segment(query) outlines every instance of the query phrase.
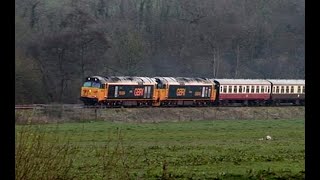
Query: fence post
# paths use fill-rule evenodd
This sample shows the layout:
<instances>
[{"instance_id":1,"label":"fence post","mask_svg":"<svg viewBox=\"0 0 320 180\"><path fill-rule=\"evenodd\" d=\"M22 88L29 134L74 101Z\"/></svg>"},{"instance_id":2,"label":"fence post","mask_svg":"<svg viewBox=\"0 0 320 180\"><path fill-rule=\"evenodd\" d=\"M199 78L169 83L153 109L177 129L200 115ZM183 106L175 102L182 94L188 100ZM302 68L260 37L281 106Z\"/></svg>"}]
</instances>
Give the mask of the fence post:
<instances>
[{"instance_id":1,"label":"fence post","mask_svg":"<svg viewBox=\"0 0 320 180\"><path fill-rule=\"evenodd\" d=\"M95 120L97 120L97 106L95 109Z\"/></svg>"}]
</instances>

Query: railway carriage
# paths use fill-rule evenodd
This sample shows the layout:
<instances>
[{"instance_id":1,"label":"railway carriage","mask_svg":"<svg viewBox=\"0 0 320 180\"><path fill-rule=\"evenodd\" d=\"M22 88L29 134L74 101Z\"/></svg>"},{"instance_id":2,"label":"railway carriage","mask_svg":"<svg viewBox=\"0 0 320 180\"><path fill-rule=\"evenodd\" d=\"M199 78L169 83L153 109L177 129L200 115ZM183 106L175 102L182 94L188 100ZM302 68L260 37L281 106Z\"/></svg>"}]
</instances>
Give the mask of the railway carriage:
<instances>
[{"instance_id":1,"label":"railway carriage","mask_svg":"<svg viewBox=\"0 0 320 180\"><path fill-rule=\"evenodd\" d=\"M157 83L157 87L159 95L158 94L159 105L164 106L207 106L213 104L215 100L216 92L213 83L209 79L203 78L172 77L156 77L154 78Z\"/></svg>"},{"instance_id":2,"label":"railway carriage","mask_svg":"<svg viewBox=\"0 0 320 180\"><path fill-rule=\"evenodd\" d=\"M268 79L268 80L272 85L271 99L273 104L278 105L286 103L288 103L296 105L304 105L305 99L305 80L297 80L289 79L291 80L281 79Z\"/></svg>"},{"instance_id":3,"label":"railway carriage","mask_svg":"<svg viewBox=\"0 0 320 180\"><path fill-rule=\"evenodd\" d=\"M269 103L270 97L271 84L269 81L262 79L213 79L211 80L217 84L218 93L217 91L217 99L219 99L219 105L234 105L238 104L245 105L263 105L267 103Z\"/></svg>"}]
</instances>

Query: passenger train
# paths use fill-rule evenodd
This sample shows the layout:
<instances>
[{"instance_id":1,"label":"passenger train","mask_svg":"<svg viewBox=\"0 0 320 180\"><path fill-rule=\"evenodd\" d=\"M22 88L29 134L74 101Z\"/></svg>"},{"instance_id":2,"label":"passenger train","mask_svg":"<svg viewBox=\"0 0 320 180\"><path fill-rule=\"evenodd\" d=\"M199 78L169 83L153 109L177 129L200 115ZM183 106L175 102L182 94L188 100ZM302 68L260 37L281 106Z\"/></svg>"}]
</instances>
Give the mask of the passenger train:
<instances>
[{"instance_id":1,"label":"passenger train","mask_svg":"<svg viewBox=\"0 0 320 180\"><path fill-rule=\"evenodd\" d=\"M259 106L284 105L304 105L305 101L305 80L301 79L219 79L201 78L179 77L145 77L123 76L110 76L106 77L100 76L91 76L86 78L81 89L81 95L80 100L86 105L102 105L108 107L166 107L189 106L195 107L202 106Z\"/></svg>"}]
</instances>

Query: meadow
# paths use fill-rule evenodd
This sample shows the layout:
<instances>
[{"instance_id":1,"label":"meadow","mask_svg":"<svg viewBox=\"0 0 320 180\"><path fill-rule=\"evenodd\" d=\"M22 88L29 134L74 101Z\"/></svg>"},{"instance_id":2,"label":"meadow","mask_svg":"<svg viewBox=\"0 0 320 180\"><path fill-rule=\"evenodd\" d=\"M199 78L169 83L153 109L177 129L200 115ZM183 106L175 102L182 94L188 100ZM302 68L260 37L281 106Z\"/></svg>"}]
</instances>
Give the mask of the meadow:
<instances>
[{"instance_id":1,"label":"meadow","mask_svg":"<svg viewBox=\"0 0 320 180\"><path fill-rule=\"evenodd\" d=\"M305 179L305 119L278 120L227 120L153 123L139 123L96 121L91 121L79 123L69 123L33 125L16 125L16 179ZM272 140L265 140L267 135L271 136Z\"/></svg>"}]
</instances>

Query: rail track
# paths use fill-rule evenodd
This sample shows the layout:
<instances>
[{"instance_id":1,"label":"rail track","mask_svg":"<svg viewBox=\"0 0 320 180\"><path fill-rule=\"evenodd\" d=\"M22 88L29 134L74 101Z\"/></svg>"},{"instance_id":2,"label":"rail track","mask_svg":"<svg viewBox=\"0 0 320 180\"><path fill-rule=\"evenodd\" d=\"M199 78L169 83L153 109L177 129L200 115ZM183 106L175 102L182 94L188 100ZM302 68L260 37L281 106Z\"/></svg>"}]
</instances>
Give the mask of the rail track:
<instances>
[{"instance_id":1,"label":"rail track","mask_svg":"<svg viewBox=\"0 0 320 180\"><path fill-rule=\"evenodd\" d=\"M77 109L78 108L87 108L84 105L80 104L25 104L23 105L15 105L15 109L17 110L30 109L42 109L58 107L67 108Z\"/></svg>"},{"instance_id":2,"label":"rail track","mask_svg":"<svg viewBox=\"0 0 320 180\"><path fill-rule=\"evenodd\" d=\"M102 106L104 105L91 106L80 104L25 104L23 105L15 105L15 110L19 110L36 109L46 109L53 108L72 109L92 109L115 108L123 108L120 106L112 107ZM251 107L285 107L298 106L302 106L302 105L282 104L280 105L274 106L248 106ZM188 106L168 106L164 107L155 107L158 108L177 108L175 107L182 108L188 108ZM226 106L214 106L211 108L222 107L241 107L241 105L230 105ZM140 106L138 107L124 107L127 108L155 108L151 106ZM211 106L190 106L194 108L210 107Z\"/></svg>"}]
</instances>

